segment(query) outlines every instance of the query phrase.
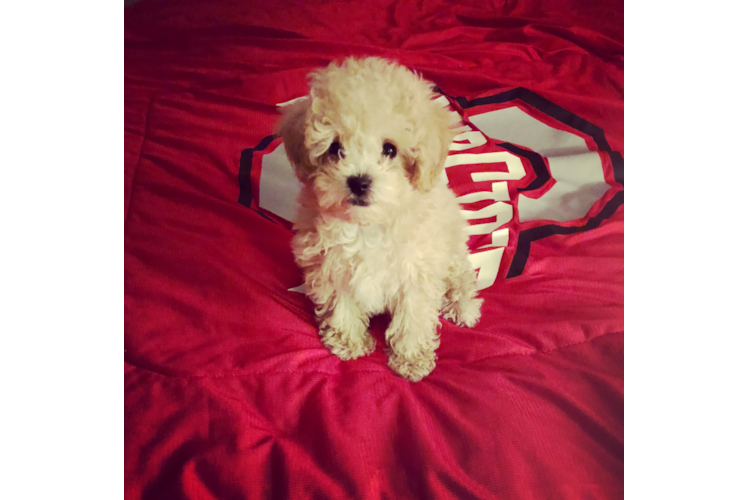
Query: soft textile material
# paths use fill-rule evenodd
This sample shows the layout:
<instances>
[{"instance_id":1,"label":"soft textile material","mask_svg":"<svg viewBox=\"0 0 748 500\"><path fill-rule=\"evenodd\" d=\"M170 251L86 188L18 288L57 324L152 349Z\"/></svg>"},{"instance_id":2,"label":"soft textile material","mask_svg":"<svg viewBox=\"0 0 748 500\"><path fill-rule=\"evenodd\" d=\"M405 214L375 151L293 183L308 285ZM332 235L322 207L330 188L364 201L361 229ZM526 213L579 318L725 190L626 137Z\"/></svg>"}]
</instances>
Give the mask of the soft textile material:
<instances>
[{"instance_id":1,"label":"soft textile material","mask_svg":"<svg viewBox=\"0 0 748 500\"><path fill-rule=\"evenodd\" d=\"M623 497L623 3L610 1L404 2L256 2L147 0L125 9L125 472L125 499L359 498L614 499ZM485 300L479 325L461 329L443 320L436 370L421 382L411 384L388 369L383 334L388 317L375 317L372 326L378 349L368 357L344 363L322 347L290 248L296 187L279 138L273 136L279 105L304 95L309 71L352 54L393 58L437 84L443 103L460 115L466 132L453 143L444 179L459 197L471 226L470 248Z\"/></svg>"}]
</instances>

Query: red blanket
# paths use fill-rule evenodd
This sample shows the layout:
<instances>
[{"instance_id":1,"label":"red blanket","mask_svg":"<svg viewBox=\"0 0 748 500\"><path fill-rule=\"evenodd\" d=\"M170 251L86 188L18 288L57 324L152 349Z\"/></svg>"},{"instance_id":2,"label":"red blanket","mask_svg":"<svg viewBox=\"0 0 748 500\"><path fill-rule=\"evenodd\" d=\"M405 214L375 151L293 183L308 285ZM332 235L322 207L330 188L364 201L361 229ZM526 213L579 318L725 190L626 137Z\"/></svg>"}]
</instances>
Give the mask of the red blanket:
<instances>
[{"instance_id":1,"label":"red blanket","mask_svg":"<svg viewBox=\"0 0 748 500\"><path fill-rule=\"evenodd\" d=\"M448 3L443 0L348 2L257 2L147 0L125 9L125 499L355 498L608 499L623 497L623 2L526 0ZM396 59L437 84L447 105L462 116L466 132L452 145L445 180L460 198L471 227L470 247L485 299L482 320L475 328L459 328L443 320L436 370L421 382L410 384L386 367L383 332L389 318L375 318L372 327L378 350L366 358L344 362L329 353L318 339L311 302L296 290L303 280L290 251L295 185L278 138L272 136L279 104L304 95L308 71L348 55L375 55Z\"/></svg>"}]
</instances>

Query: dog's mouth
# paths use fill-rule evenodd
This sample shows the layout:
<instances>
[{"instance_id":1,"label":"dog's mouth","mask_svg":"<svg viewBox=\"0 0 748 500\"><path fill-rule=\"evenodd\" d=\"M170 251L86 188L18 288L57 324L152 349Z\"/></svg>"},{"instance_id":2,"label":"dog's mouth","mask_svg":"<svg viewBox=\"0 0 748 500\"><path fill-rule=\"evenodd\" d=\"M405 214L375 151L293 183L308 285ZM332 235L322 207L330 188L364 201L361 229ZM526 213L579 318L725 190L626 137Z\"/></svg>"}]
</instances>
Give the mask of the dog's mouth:
<instances>
[{"instance_id":1,"label":"dog's mouth","mask_svg":"<svg viewBox=\"0 0 748 500\"><path fill-rule=\"evenodd\" d=\"M353 197L348 199L350 204L355 206L364 207L369 206L370 202L367 198L361 197Z\"/></svg>"}]
</instances>

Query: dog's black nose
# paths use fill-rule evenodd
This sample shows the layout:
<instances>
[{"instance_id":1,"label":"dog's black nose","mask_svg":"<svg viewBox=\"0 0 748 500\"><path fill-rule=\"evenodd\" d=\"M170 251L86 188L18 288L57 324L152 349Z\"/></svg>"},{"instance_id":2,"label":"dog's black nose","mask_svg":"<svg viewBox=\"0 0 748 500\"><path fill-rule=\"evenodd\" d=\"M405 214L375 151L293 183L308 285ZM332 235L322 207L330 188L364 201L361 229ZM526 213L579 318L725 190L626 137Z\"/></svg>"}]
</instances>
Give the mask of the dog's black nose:
<instances>
[{"instance_id":1,"label":"dog's black nose","mask_svg":"<svg viewBox=\"0 0 748 500\"><path fill-rule=\"evenodd\" d=\"M362 174L348 177L347 180L348 187L352 194L359 197L365 196L369 192L372 182L372 177L367 174Z\"/></svg>"}]
</instances>

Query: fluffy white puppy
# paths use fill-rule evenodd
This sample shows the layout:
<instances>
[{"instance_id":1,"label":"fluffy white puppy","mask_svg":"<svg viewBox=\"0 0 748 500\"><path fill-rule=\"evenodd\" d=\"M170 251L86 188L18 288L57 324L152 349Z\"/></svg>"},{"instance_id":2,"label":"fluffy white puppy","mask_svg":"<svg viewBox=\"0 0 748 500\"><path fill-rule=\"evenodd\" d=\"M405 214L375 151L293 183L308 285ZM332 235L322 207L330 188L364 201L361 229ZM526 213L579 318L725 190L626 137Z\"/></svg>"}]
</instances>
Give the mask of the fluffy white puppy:
<instances>
[{"instance_id":1,"label":"fluffy white puppy","mask_svg":"<svg viewBox=\"0 0 748 500\"><path fill-rule=\"evenodd\" d=\"M432 85L402 66L379 58L349 59L312 73L310 95L286 107L280 124L285 150L302 185L293 248L296 261L304 273L308 296L314 302L323 344L344 361L372 353L376 342L368 332L370 316L387 311L393 316L385 335L389 346L389 367L409 381L419 381L435 368L440 313L458 325L474 326L479 319L482 299L476 298L476 275L468 260L466 224L453 192L440 179L449 147L455 135L449 112L434 100Z\"/></svg>"}]
</instances>

